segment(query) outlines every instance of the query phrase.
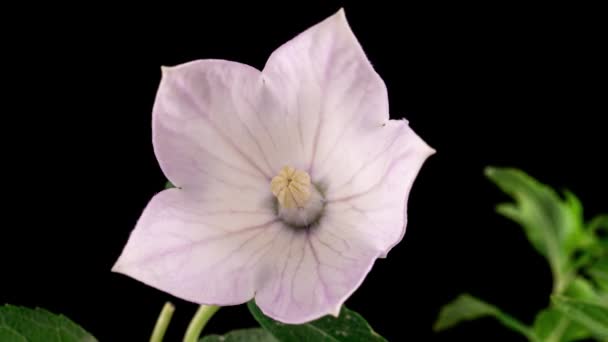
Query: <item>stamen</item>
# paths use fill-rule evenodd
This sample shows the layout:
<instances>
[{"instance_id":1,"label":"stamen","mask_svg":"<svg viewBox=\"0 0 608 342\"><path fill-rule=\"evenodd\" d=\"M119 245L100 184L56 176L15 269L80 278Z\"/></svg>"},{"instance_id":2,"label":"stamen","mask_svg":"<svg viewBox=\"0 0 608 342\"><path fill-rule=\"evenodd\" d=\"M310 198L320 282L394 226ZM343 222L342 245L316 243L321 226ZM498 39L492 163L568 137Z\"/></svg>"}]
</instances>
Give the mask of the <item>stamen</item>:
<instances>
[{"instance_id":1,"label":"stamen","mask_svg":"<svg viewBox=\"0 0 608 342\"><path fill-rule=\"evenodd\" d=\"M311 183L310 176L304 171L296 169L290 166L286 166L281 169L278 175L273 178L271 182L271 191L276 196L280 206L288 209L305 207L311 196Z\"/></svg>"}]
</instances>

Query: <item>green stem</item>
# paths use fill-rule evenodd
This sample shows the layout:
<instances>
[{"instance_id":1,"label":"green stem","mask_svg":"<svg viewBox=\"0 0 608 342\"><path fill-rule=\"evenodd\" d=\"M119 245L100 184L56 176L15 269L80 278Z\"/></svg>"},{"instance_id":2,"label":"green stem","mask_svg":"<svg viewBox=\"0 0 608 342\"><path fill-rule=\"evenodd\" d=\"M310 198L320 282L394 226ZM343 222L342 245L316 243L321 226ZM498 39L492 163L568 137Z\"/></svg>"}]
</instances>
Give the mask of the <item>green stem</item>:
<instances>
[{"instance_id":1,"label":"green stem","mask_svg":"<svg viewBox=\"0 0 608 342\"><path fill-rule=\"evenodd\" d=\"M556 277L554 277L553 285L552 294L560 294L564 291L565 291L570 282L573 278L572 273L567 273L569 274L560 275Z\"/></svg>"},{"instance_id":2,"label":"green stem","mask_svg":"<svg viewBox=\"0 0 608 342\"><path fill-rule=\"evenodd\" d=\"M219 310L220 306L208 305L201 305L198 309L191 321L188 327L183 342L197 342L202 331L209 319Z\"/></svg>"},{"instance_id":3,"label":"green stem","mask_svg":"<svg viewBox=\"0 0 608 342\"><path fill-rule=\"evenodd\" d=\"M557 324L554 329L551 333L547 338L545 342L557 342L561 341L563 335L568 327L570 323L570 320L564 316L561 316Z\"/></svg>"},{"instance_id":4,"label":"green stem","mask_svg":"<svg viewBox=\"0 0 608 342\"><path fill-rule=\"evenodd\" d=\"M168 326L172 318L175 308L170 302L166 302L163 307L159 316L150 339L150 342L161 342L163 339Z\"/></svg>"},{"instance_id":5,"label":"green stem","mask_svg":"<svg viewBox=\"0 0 608 342\"><path fill-rule=\"evenodd\" d=\"M538 342L538 340L532 329L528 326L524 324L512 316L504 312L497 307L482 300L476 299L481 306L485 307L489 315L493 316L499 322L503 325L513 330L518 332L527 338L530 342Z\"/></svg>"},{"instance_id":6,"label":"green stem","mask_svg":"<svg viewBox=\"0 0 608 342\"><path fill-rule=\"evenodd\" d=\"M532 330L527 326L511 316L500 311L497 311L496 317L502 324L511 329L518 332L526 337L530 341L537 341L536 337Z\"/></svg>"}]
</instances>

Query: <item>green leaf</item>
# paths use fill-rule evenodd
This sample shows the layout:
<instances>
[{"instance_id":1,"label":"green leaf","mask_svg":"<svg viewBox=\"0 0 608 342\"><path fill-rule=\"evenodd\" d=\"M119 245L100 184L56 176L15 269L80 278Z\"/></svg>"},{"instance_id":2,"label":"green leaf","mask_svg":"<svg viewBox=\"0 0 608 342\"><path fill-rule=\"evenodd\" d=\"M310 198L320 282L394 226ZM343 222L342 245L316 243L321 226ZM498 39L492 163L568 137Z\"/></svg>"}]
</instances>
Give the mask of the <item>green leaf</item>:
<instances>
[{"instance_id":1,"label":"green leaf","mask_svg":"<svg viewBox=\"0 0 608 342\"><path fill-rule=\"evenodd\" d=\"M564 342L577 341L591 337L589 331L579 324L571 321L559 311L552 308L551 308L540 311L537 315L533 327L534 334L541 341L555 341L555 334L561 335L561 338L557 341Z\"/></svg>"},{"instance_id":2,"label":"green leaf","mask_svg":"<svg viewBox=\"0 0 608 342\"><path fill-rule=\"evenodd\" d=\"M592 219L588 225L588 229L592 231L592 232L599 231L604 231L608 232L608 214L597 215L594 219Z\"/></svg>"},{"instance_id":3,"label":"green leaf","mask_svg":"<svg viewBox=\"0 0 608 342\"><path fill-rule=\"evenodd\" d=\"M443 306L435 323L433 329L438 332L451 328L463 322L488 317L492 317L496 319L505 326L511 329L519 332L525 336L531 336L532 332L530 328L521 323L514 318L503 312L494 306L483 301L468 294L462 294L451 302Z\"/></svg>"},{"instance_id":4,"label":"green leaf","mask_svg":"<svg viewBox=\"0 0 608 342\"><path fill-rule=\"evenodd\" d=\"M32 309L10 305L5 305L0 307L0 341L7 342L25 342L23 341L32 342L90 342L97 341L94 337L69 319L62 315L57 315L40 308Z\"/></svg>"},{"instance_id":5,"label":"green leaf","mask_svg":"<svg viewBox=\"0 0 608 342\"><path fill-rule=\"evenodd\" d=\"M211 335L203 336L198 342L279 342L270 333L265 330L261 328L250 328L246 329L235 330L228 333L224 335Z\"/></svg>"},{"instance_id":6,"label":"green leaf","mask_svg":"<svg viewBox=\"0 0 608 342\"><path fill-rule=\"evenodd\" d=\"M587 272L593 280L596 285L601 291L608 292L608 256L599 260L586 270Z\"/></svg>"},{"instance_id":7,"label":"green leaf","mask_svg":"<svg viewBox=\"0 0 608 342\"><path fill-rule=\"evenodd\" d=\"M350 310L343 306L340 311L339 317L334 317L329 315L305 324L295 325L278 322L264 315L254 302L250 300L248 307L253 316L261 325L265 329L280 341L340 341L359 342L375 341L382 342L387 341L383 337L376 333L365 320L365 319L355 312Z\"/></svg>"},{"instance_id":8,"label":"green leaf","mask_svg":"<svg viewBox=\"0 0 608 342\"><path fill-rule=\"evenodd\" d=\"M604 257L599 259L592 265L586 269L586 273L593 282L595 286L596 291L598 295L597 301L601 304L608 306L608 254Z\"/></svg>"},{"instance_id":9,"label":"green leaf","mask_svg":"<svg viewBox=\"0 0 608 342\"><path fill-rule=\"evenodd\" d=\"M165 189L168 189L176 187L169 181L168 180L165 184Z\"/></svg>"},{"instance_id":10,"label":"green leaf","mask_svg":"<svg viewBox=\"0 0 608 342\"><path fill-rule=\"evenodd\" d=\"M587 328L591 333L599 338L608 338L608 306L604 306L584 301L569 298L560 296L553 296L552 300L557 309L569 318Z\"/></svg>"},{"instance_id":11,"label":"green leaf","mask_svg":"<svg viewBox=\"0 0 608 342\"><path fill-rule=\"evenodd\" d=\"M585 230L583 207L581 202L575 194L567 190L563 190L564 198L562 211L563 219L563 225L557 227L563 247L568 255L572 253L579 247L585 248L593 241L592 234Z\"/></svg>"},{"instance_id":12,"label":"green leaf","mask_svg":"<svg viewBox=\"0 0 608 342\"><path fill-rule=\"evenodd\" d=\"M603 214L595 217L589 222L587 226L587 230L591 236L591 241L592 240L587 249L587 253L591 254L597 258L603 258L608 260L608 214Z\"/></svg>"},{"instance_id":13,"label":"green leaf","mask_svg":"<svg viewBox=\"0 0 608 342\"><path fill-rule=\"evenodd\" d=\"M440 331L448 329L464 321L468 321L477 319L488 316L495 316L497 311L495 307L488 304L468 294L462 294L451 302L443 306L435 323L433 329L436 331Z\"/></svg>"},{"instance_id":14,"label":"green leaf","mask_svg":"<svg viewBox=\"0 0 608 342\"><path fill-rule=\"evenodd\" d=\"M572 280L563 294L568 297L581 300L592 301L597 299L597 294L594 289L592 284L586 279L581 277L577 277Z\"/></svg>"},{"instance_id":15,"label":"green leaf","mask_svg":"<svg viewBox=\"0 0 608 342\"><path fill-rule=\"evenodd\" d=\"M574 194L565 191L565 199L561 198L552 188L539 182L519 169L488 167L485 171L486 176L491 180L504 192L514 199L515 203L502 203L497 206L497 211L501 214L520 224L523 228L530 242L536 250L547 258L555 277L560 277L568 265L569 259L575 249L584 245L588 242L587 232L583 229L584 224L581 204Z\"/></svg>"}]
</instances>

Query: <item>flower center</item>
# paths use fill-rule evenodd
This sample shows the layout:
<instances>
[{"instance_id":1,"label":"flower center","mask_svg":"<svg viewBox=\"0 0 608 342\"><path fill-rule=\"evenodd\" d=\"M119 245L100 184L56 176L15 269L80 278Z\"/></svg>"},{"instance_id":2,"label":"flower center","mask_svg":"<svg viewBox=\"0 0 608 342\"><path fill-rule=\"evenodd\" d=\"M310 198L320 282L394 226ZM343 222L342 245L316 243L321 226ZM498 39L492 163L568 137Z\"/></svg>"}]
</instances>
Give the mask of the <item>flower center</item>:
<instances>
[{"instance_id":1,"label":"flower center","mask_svg":"<svg viewBox=\"0 0 608 342\"><path fill-rule=\"evenodd\" d=\"M286 166L281 169L278 175L273 178L271 182L271 190L276 197L280 205L288 209L305 207L306 204L310 198L311 193L310 188L311 187L310 176L305 171L297 170L292 167Z\"/></svg>"},{"instance_id":2,"label":"flower center","mask_svg":"<svg viewBox=\"0 0 608 342\"><path fill-rule=\"evenodd\" d=\"M271 184L271 190L278 202L277 211L278 216L286 223L293 226L308 226L318 220L324 206L323 197L317 188L311 181L309 174L304 171L296 169L290 166L285 166L280 170L279 174L272 179Z\"/></svg>"}]
</instances>

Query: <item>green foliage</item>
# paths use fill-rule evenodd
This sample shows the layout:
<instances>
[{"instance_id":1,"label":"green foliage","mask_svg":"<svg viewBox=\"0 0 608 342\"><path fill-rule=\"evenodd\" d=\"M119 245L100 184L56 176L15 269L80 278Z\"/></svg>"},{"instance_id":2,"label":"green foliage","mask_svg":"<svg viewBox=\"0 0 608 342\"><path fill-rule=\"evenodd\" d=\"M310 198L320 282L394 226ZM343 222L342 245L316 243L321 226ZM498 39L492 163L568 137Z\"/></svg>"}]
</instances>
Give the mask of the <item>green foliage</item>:
<instances>
[{"instance_id":1,"label":"green foliage","mask_svg":"<svg viewBox=\"0 0 608 342\"><path fill-rule=\"evenodd\" d=\"M538 313L533 324L529 327L493 306L467 294L462 295L446 305L441 309L434 327L436 331L448 329L462 322L485 317L493 317L509 328L519 332L531 341L565 342L574 341L592 337L605 338L608 316L605 311L608 306L608 238L600 235L608 231L608 215L600 215L585 224L583 213L583 207L579 199L571 192L565 190L562 197L552 188L540 182L518 169L488 167L485 171L486 176L504 192L511 197L514 201L497 205L497 212L519 224L534 249L546 258L552 273L554 282L551 305Z\"/></svg>"},{"instance_id":2,"label":"green foliage","mask_svg":"<svg viewBox=\"0 0 608 342\"><path fill-rule=\"evenodd\" d=\"M434 326L434 331L441 331L452 327L463 321L474 320L486 316L495 316L497 311L496 308L468 294L462 294L450 303L444 306L440 312L437 320Z\"/></svg>"},{"instance_id":3,"label":"green foliage","mask_svg":"<svg viewBox=\"0 0 608 342\"><path fill-rule=\"evenodd\" d=\"M599 231L603 231L608 232L608 214L601 214L603 215L599 215L589 222L588 226L591 231L595 232Z\"/></svg>"},{"instance_id":4,"label":"green foliage","mask_svg":"<svg viewBox=\"0 0 608 342\"><path fill-rule=\"evenodd\" d=\"M581 244L585 244L586 239L583 227L582 207L575 195L566 191L564 200L551 188L537 181L520 170L508 168L487 168L485 173L500 189L513 198L515 202L504 203L497 205L497 211L501 214L520 224L523 228L530 242L538 252L542 254L548 260L555 278L559 278L568 267L568 263L572 254Z\"/></svg>"},{"instance_id":5,"label":"green foliage","mask_svg":"<svg viewBox=\"0 0 608 342\"><path fill-rule=\"evenodd\" d=\"M529 329L512 317L504 313L497 308L483 301L468 294L463 294L442 308L438 318L434 325L434 331L440 331L448 329L464 321L468 321L486 317L493 317L506 326L518 331L527 336L533 334Z\"/></svg>"},{"instance_id":6,"label":"green foliage","mask_svg":"<svg viewBox=\"0 0 608 342\"><path fill-rule=\"evenodd\" d=\"M590 333L599 339L608 339L608 307L595 303L559 296L553 296L552 300L558 310L571 320L576 322L588 329Z\"/></svg>"},{"instance_id":7,"label":"green foliage","mask_svg":"<svg viewBox=\"0 0 608 342\"><path fill-rule=\"evenodd\" d=\"M326 316L311 322L297 325L278 322L264 315L254 302L250 301L247 306L254 317L262 327L268 331L279 341L338 341L361 342L371 342L375 341L380 342L386 341L383 337L376 333L365 320L365 319L355 312L343 307L342 308L338 317Z\"/></svg>"},{"instance_id":8,"label":"green foliage","mask_svg":"<svg viewBox=\"0 0 608 342\"><path fill-rule=\"evenodd\" d=\"M203 342L278 342L270 333L265 330L261 328L251 328L247 329L234 330L224 335L208 335L203 337L198 341Z\"/></svg>"},{"instance_id":9,"label":"green foliage","mask_svg":"<svg viewBox=\"0 0 608 342\"><path fill-rule=\"evenodd\" d=\"M97 341L94 337L72 321L64 316L54 314L46 310L40 308L32 309L10 305L5 305L0 308L0 341L7 342L21 342L25 341L30 342L92 342Z\"/></svg>"},{"instance_id":10,"label":"green foliage","mask_svg":"<svg viewBox=\"0 0 608 342\"><path fill-rule=\"evenodd\" d=\"M586 272L600 290L601 291L608 292L608 256L604 256L603 258L600 258L586 269Z\"/></svg>"},{"instance_id":11,"label":"green foliage","mask_svg":"<svg viewBox=\"0 0 608 342\"><path fill-rule=\"evenodd\" d=\"M560 311L554 308L547 308L539 312L536 317L532 328L535 336L538 341L554 341L561 336L561 341L576 341L591 337L590 333L586 329L575 322L569 322Z\"/></svg>"}]
</instances>

